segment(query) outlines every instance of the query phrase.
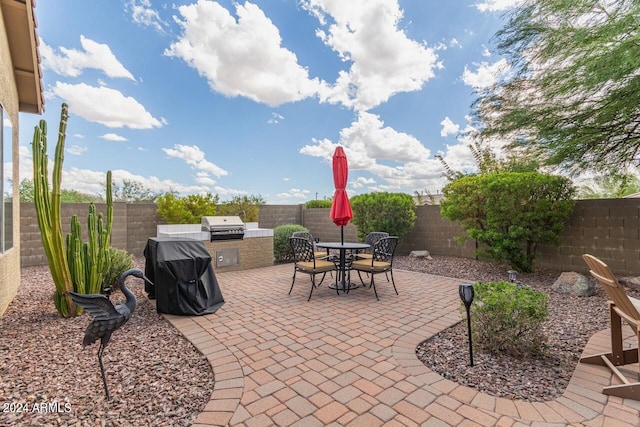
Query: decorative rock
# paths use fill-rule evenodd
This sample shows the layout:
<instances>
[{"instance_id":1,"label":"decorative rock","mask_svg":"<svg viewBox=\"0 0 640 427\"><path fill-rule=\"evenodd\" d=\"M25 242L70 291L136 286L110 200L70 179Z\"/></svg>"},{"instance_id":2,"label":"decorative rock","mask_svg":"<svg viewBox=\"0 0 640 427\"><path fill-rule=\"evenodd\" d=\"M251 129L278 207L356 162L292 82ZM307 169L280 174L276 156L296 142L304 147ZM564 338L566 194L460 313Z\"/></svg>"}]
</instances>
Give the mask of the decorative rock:
<instances>
[{"instance_id":1,"label":"decorative rock","mask_svg":"<svg viewBox=\"0 0 640 427\"><path fill-rule=\"evenodd\" d=\"M637 290L640 290L640 277L619 277L618 280L620 284L626 287Z\"/></svg>"},{"instance_id":2,"label":"decorative rock","mask_svg":"<svg viewBox=\"0 0 640 427\"><path fill-rule=\"evenodd\" d=\"M555 282L552 287L552 290L558 293L565 294L571 294L582 297L595 295L595 291L593 283L585 276L576 272L563 272Z\"/></svg>"},{"instance_id":3,"label":"decorative rock","mask_svg":"<svg viewBox=\"0 0 640 427\"><path fill-rule=\"evenodd\" d=\"M429 252L426 250L420 250L418 251L411 251L411 254L410 252L409 257L420 258L432 259Z\"/></svg>"}]
</instances>

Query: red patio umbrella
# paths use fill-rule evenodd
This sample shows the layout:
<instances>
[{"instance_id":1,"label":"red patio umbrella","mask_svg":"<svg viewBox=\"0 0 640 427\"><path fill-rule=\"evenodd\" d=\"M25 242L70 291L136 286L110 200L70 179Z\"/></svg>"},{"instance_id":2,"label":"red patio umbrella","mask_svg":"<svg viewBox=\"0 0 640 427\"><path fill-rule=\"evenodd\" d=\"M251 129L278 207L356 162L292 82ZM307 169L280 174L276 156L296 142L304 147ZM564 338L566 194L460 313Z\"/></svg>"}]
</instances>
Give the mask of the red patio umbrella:
<instances>
[{"instance_id":1,"label":"red patio umbrella","mask_svg":"<svg viewBox=\"0 0 640 427\"><path fill-rule=\"evenodd\" d=\"M348 167L347 158L342 147L338 146L335 151L333 157L333 173L335 190L330 213L330 217L336 225L341 226L341 243L344 243L343 227L348 224L353 217L353 215L346 189L348 174Z\"/></svg>"}]
</instances>

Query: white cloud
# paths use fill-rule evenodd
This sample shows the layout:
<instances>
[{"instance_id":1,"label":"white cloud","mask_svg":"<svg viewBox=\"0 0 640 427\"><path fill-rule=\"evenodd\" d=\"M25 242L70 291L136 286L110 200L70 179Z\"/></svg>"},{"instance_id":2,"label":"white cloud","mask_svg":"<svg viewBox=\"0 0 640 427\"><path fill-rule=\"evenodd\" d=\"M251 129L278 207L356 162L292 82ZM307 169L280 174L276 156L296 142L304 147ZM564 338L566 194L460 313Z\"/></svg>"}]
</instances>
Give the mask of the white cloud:
<instances>
[{"instance_id":1,"label":"white cloud","mask_svg":"<svg viewBox=\"0 0 640 427\"><path fill-rule=\"evenodd\" d=\"M56 96L68 103L70 112L79 116L90 122L96 122L111 128L128 127L134 129L148 129L156 127L161 127L166 123L163 119L159 120L155 118L134 98L125 96L121 92L111 88L90 86L84 83L72 84L59 82L47 91L47 96Z\"/></svg>"},{"instance_id":2,"label":"white cloud","mask_svg":"<svg viewBox=\"0 0 640 427\"><path fill-rule=\"evenodd\" d=\"M333 103L339 103L360 111L366 111L385 102L396 93L420 90L425 82L435 76L435 70L442 67L434 48L427 47L425 43L420 43L410 39L399 26L403 13L396 0L352 0L348 1L322 0L302 0L301 5L319 19L320 24L326 26L330 16L332 23L327 30L319 29L316 34L328 46L338 53L342 60L351 64L348 71L340 71L335 85L321 92L321 100Z\"/></svg>"},{"instance_id":3,"label":"white cloud","mask_svg":"<svg viewBox=\"0 0 640 427\"><path fill-rule=\"evenodd\" d=\"M366 186L375 184L376 183L375 179L371 178L358 177L355 181L352 182L352 186L355 188L362 188Z\"/></svg>"},{"instance_id":4,"label":"white cloud","mask_svg":"<svg viewBox=\"0 0 640 427\"><path fill-rule=\"evenodd\" d=\"M488 88L496 83L510 72L510 67L505 58L503 58L491 64L484 62L479 64L475 64L477 68L477 72L470 71L466 65L462 77L463 82L477 90Z\"/></svg>"},{"instance_id":5,"label":"white cloud","mask_svg":"<svg viewBox=\"0 0 640 427\"><path fill-rule=\"evenodd\" d=\"M178 7L182 18L175 18L182 29L182 35L165 51L166 55L182 59L208 81L212 90L231 97L242 96L272 106L304 99L316 95L321 85L318 79L310 79L307 69L298 64L296 55L280 45L282 40L278 29L259 7L249 2L235 4L237 20L217 2L209 0L199 0L197 3Z\"/></svg>"},{"instance_id":6,"label":"white cloud","mask_svg":"<svg viewBox=\"0 0 640 427\"><path fill-rule=\"evenodd\" d=\"M350 173L358 171L366 171L378 178L382 183L375 187L368 187L372 191L398 191L413 188L417 189L433 185L432 181L441 180L443 169L439 162L433 158L430 152L421 142L411 135L397 131L390 127L385 127L379 117L371 113L361 112L351 126L340 131L340 140L336 143L326 139L319 140L314 139L312 145L303 146L300 150L301 154L324 158L330 164L335 148L339 145L343 146L347 156ZM371 184L365 181L356 180L356 184ZM442 184L437 184L439 189Z\"/></svg>"},{"instance_id":7,"label":"white cloud","mask_svg":"<svg viewBox=\"0 0 640 427\"><path fill-rule=\"evenodd\" d=\"M181 159L197 170L213 174L217 177L226 176L228 172L207 160L205 158L205 153L196 145L189 146L187 145L175 144L173 148L161 148L168 156Z\"/></svg>"},{"instance_id":8,"label":"white cloud","mask_svg":"<svg viewBox=\"0 0 640 427\"><path fill-rule=\"evenodd\" d=\"M155 192L175 191L182 195L191 194L201 194L212 192L222 195L234 195L247 194L244 191L215 186L210 182L206 182L198 172L195 180L196 184L187 184L178 182L171 179L161 179L155 176L142 176L126 170L117 169L112 171L113 183L125 180L137 182ZM106 176L106 171L98 171L73 167L64 167L62 173L62 188L71 189L84 193L104 195ZM21 145L19 149L20 180L27 178L32 179L32 154L29 147ZM50 174L53 168L53 160L50 160L49 168Z\"/></svg>"},{"instance_id":9,"label":"white cloud","mask_svg":"<svg viewBox=\"0 0 640 427\"><path fill-rule=\"evenodd\" d=\"M309 198L310 192L309 190L293 188L286 192L282 192L277 194L278 197L285 199L300 199L304 200L308 198Z\"/></svg>"},{"instance_id":10,"label":"white cloud","mask_svg":"<svg viewBox=\"0 0 640 427\"><path fill-rule=\"evenodd\" d=\"M65 151L70 154L73 155L80 155L87 151L89 149L86 147L84 147L76 145L72 145L72 146L66 148Z\"/></svg>"},{"instance_id":11,"label":"white cloud","mask_svg":"<svg viewBox=\"0 0 640 427\"><path fill-rule=\"evenodd\" d=\"M134 76L120 63L107 44L101 44L96 42L81 35L80 40L83 50L71 49L60 47L61 54L59 55L41 39L39 49L42 56L42 65L44 69L49 69L60 75L71 77L77 77L87 68L100 70L108 76L112 78L124 78L135 80Z\"/></svg>"},{"instance_id":12,"label":"white cloud","mask_svg":"<svg viewBox=\"0 0 640 427\"><path fill-rule=\"evenodd\" d=\"M109 133L102 135L100 138L111 141L123 142L129 140L126 138L121 136L114 133Z\"/></svg>"},{"instance_id":13,"label":"white cloud","mask_svg":"<svg viewBox=\"0 0 640 427\"><path fill-rule=\"evenodd\" d=\"M132 14L132 21L145 27L151 27L161 32L165 32L163 27L167 24L160 18L158 11L153 8L150 0L130 0L127 6Z\"/></svg>"},{"instance_id":14,"label":"white cloud","mask_svg":"<svg viewBox=\"0 0 640 427\"><path fill-rule=\"evenodd\" d=\"M524 0L485 0L480 3L475 4L476 8L482 12L497 12L504 11L509 9L514 8L524 3Z\"/></svg>"},{"instance_id":15,"label":"white cloud","mask_svg":"<svg viewBox=\"0 0 640 427\"><path fill-rule=\"evenodd\" d=\"M272 112L272 116L268 121L267 123L272 124L277 124L282 120L284 120L284 116L274 112Z\"/></svg>"},{"instance_id":16,"label":"white cloud","mask_svg":"<svg viewBox=\"0 0 640 427\"><path fill-rule=\"evenodd\" d=\"M449 117L445 117L440 123L442 126L442 130L441 128L440 134L442 137L446 137L450 135L455 135L459 132L460 126L454 123L453 122Z\"/></svg>"}]
</instances>

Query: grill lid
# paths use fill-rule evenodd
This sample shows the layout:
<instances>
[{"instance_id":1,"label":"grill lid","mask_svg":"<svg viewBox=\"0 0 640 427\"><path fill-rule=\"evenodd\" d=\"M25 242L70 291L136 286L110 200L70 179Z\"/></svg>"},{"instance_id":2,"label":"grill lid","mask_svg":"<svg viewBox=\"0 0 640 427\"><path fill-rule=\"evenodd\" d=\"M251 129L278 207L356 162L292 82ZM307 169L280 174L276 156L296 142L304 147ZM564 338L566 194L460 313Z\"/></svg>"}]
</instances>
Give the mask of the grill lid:
<instances>
[{"instance_id":1,"label":"grill lid","mask_svg":"<svg viewBox=\"0 0 640 427\"><path fill-rule=\"evenodd\" d=\"M201 227L202 231L228 231L232 230L236 231L245 229L245 225L239 216L203 216L201 222Z\"/></svg>"}]
</instances>

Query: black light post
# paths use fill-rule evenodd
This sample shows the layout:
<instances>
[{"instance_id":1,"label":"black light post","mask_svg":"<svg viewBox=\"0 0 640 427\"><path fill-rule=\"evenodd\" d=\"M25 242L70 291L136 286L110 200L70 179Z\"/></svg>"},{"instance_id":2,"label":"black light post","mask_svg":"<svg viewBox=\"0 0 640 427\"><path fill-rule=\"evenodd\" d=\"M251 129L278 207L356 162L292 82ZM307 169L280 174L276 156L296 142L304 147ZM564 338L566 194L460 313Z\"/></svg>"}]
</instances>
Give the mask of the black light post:
<instances>
[{"instance_id":1,"label":"black light post","mask_svg":"<svg viewBox=\"0 0 640 427\"><path fill-rule=\"evenodd\" d=\"M459 284L459 294L461 299L465 306L466 310L467 318L468 338L469 344L470 366L474 366L473 358L472 337L471 327L470 308L474 298L474 289L472 284Z\"/></svg>"}]
</instances>

